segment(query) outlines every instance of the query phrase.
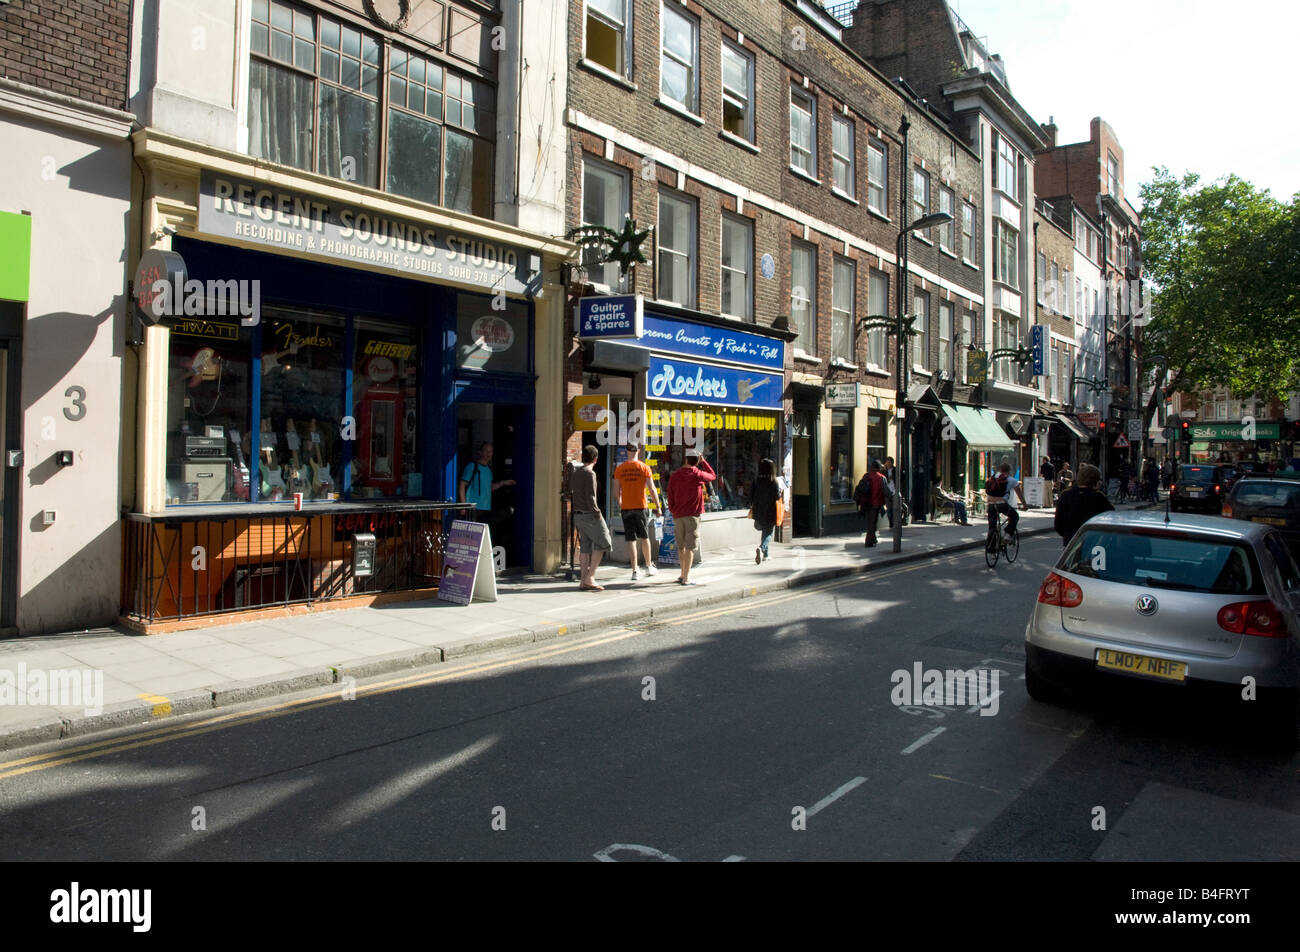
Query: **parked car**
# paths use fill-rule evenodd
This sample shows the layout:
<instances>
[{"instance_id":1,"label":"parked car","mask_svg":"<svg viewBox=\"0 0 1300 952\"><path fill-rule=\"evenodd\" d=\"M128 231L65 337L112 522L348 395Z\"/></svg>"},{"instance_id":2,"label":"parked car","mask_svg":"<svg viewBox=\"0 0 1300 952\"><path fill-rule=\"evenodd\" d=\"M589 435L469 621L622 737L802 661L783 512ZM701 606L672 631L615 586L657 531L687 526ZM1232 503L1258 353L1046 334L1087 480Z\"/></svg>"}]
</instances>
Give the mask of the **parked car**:
<instances>
[{"instance_id":1,"label":"parked car","mask_svg":"<svg viewBox=\"0 0 1300 952\"><path fill-rule=\"evenodd\" d=\"M1247 713L1263 717L1265 729L1292 748L1300 741L1300 570L1278 531L1271 526L1208 516L1168 517L1157 511L1103 513L1085 523L1067 545L1054 570L1044 579L1026 631L1026 687L1036 701L1054 701L1072 687L1104 691L1122 677L1158 698L1172 687L1186 696L1208 696L1226 706L1243 703L1243 678L1252 677L1258 697Z\"/></svg>"},{"instance_id":2,"label":"parked car","mask_svg":"<svg viewBox=\"0 0 1300 952\"><path fill-rule=\"evenodd\" d=\"M1172 512L1197 511L1217 515L1221 512L1225 488L1224 468L1213 464L1181 464L1176 469L1170 491L1169 504Z\"/></svg>"},{"instance_id":3,"label":"parked car","mask_svg":"<svg viewBox=\"0 0 1300 952\"><path fill-rule=\"evenodd\" d=\"M1300 563L1300 473L1280 473L1271 475L1248 475L1235 484L1224 503L1223 516L1275 527L1287 542L1294 557Z\"/></svg>"}]
</instances>

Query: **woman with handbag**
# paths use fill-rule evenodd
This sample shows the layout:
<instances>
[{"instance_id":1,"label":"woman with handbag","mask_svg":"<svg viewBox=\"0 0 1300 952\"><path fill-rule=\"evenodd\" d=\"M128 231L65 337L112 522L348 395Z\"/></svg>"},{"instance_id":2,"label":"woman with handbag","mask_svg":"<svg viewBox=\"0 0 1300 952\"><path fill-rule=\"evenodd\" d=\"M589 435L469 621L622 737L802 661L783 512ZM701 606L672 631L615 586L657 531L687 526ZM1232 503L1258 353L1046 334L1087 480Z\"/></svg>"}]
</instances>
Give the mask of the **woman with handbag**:
<instances>
[{"instance_id":1,"label":"woman with handbag","mask_svg":"<svg viewBox=\"0 0 1300 952\"><path fill-rule=\"evenodd\" d=\"M755 551L755 563L760 564L769 558L769 546L776 526L782 523L784 517L783 506L784 487L782 482L775 474L775 464L773 460L764 457L759 464L759 474L753 485L751 515L754 521L754 527L760 534L760 541Z\"/></svg>"}]
</instances>

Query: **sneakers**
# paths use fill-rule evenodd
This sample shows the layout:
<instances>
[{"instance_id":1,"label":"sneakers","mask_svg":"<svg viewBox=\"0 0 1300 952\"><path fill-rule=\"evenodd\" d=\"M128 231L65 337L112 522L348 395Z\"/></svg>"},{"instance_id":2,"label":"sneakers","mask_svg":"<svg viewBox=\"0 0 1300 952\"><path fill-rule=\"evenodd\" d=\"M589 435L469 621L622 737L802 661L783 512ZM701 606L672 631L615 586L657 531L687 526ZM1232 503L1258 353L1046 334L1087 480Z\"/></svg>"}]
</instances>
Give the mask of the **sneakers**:
<instances>
[{"instance_id":1,"label":"sneakers","mask_svg":"<svg viewBox=\"0 0 1300 952\"><path fill-rule=\"evenodd\" d=\"M756 547L755 554L755 564L760 564L763 560L763 555L761 547Z\"/></svg>"},{"instance_id":2,"label":"sneakers","mask_svg":"<svg viewBox=\"0 0 1300 952\"><path fill-rule=\"evenodd\" d=\"M680 584L686 586L696 586L702 584L694 579L683 579L679 577L677 581Z\"/></svg>"},{"instance_id":3,"label":"sneakers","mask_svg":"<svg viewBox=\"0 0 1300 952\"><path fill-rule=\"evenodd\" d=\"M658 570L654 564L648 564L645 568L646 576L652 576L656 575Z\"/></svg>"},{"instance_id":4,"label":"sneakers","mask_svg":"<svg viewBox=\"0 0 1300 952\"><path fill-rule=\"evenodd\" d=\"M631 575L631 581L635 582L639 581L641 577L638 569L633 569Z\"/></svg>"}]
</instances>

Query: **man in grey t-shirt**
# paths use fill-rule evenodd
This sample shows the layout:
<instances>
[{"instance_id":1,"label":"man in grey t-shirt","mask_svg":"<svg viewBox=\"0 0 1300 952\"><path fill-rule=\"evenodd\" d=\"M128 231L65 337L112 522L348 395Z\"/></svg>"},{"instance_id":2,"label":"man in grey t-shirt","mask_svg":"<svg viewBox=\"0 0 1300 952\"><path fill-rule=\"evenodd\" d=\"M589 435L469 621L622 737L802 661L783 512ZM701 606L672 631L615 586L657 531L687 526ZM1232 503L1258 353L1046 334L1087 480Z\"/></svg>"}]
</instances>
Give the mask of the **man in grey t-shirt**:
<instances>
[{"instance_id":1,"label":"man in grey t-shirt","mask_svg":"<svg viewBox=\"0 0 1300 952\"><path fill-rule=\"evenodd\" d=\"M579 589L587 591L603 591L604 587L595 583L594 575L604 553L612 548L612 541L609 530L597 502L597 483L594 467L600 453L595 445L587 445L582 449L582 465L569 464L574 467L570 475L570 484L572 499L573 523L579 535L580 545L580 574Z\"/></svg>"}]
</instances>

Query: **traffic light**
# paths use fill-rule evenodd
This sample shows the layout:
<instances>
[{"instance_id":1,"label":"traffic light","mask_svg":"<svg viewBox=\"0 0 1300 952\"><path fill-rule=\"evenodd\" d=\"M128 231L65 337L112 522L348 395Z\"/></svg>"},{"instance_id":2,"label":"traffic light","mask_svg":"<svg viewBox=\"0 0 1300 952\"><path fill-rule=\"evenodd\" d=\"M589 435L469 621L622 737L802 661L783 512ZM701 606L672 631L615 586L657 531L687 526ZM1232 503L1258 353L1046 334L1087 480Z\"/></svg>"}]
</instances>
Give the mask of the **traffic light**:
<instances>
[{"instance_id":1,"label":"traffic light","mask_svg":"<svg viewBox=\"0 0 1300 952\"><path fill-rule=\"evenodd\" d=\"M1188 438L1190 426L1189 421L1183 420L1180 427L1183 440L1184 439Z\"/></svg>"}]
</instances>

